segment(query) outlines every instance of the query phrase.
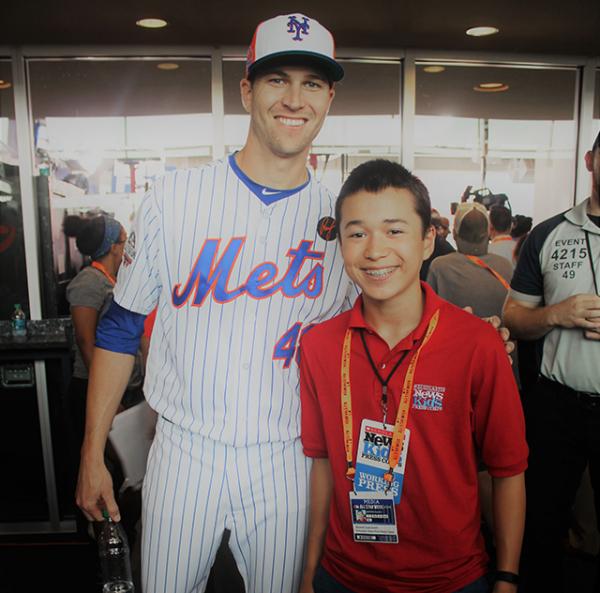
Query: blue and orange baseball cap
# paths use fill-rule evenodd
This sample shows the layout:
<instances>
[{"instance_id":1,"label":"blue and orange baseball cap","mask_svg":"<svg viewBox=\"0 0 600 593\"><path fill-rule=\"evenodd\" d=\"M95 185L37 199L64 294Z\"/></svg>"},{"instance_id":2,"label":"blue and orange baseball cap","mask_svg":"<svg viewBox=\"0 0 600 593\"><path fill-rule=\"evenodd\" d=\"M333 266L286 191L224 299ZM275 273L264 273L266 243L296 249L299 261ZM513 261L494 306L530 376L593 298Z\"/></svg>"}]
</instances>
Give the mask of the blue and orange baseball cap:
<instances>
[{"instance_id":1,"label":"blue and orange baseball cap","mask_svg":"<svg viewBox=\"0 0 600 593\"><path fill-rule=\"evenodd\" d=\"M247 53L246 75L250 76L259 68L276 63L282 64L289 63L304 63L313 64L324 71L332 82L336 82L342 79L345 71L335 58L335 44L332 34L322 25L317 21L302 14L278 15L260 23L257 27Z\"/></svg>"}]
</instances>

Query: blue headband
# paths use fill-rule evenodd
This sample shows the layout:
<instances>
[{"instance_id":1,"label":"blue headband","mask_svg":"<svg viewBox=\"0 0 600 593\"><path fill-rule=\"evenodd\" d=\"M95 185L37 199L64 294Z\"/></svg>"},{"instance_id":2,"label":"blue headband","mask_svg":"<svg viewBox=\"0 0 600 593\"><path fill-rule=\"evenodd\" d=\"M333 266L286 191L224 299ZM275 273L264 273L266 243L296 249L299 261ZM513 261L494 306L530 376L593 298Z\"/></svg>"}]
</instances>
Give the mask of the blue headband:
<instances>
[{"instance_id":1,"label":"blue headband","mask_svg":"<svg viewBox=\"0 0 600 593\"><path fill-rule=\"evenodd\" d=\"M121 232L121 226L119 222L112 217L104 216L105 226L103 241L100 246L92 256L92 259L96 260L108 253L112 245L118 242Z\"/></svg>"}]
</instances>

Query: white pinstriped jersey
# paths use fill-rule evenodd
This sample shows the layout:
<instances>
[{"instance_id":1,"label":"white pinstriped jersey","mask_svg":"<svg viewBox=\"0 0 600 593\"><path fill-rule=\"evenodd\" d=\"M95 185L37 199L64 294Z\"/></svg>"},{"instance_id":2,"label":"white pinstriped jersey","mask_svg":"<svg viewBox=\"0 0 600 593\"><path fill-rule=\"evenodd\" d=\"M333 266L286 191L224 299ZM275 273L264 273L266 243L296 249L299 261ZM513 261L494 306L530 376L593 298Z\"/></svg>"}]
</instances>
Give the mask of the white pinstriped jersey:
<instances>
[{"instance_id":1,"label":"white pinstriped jersey","mask_svg":"<svg viewBox=\"0 0 600 593\"><path fill-rule=\"evenodd\" d=\"M157 181L142 203L135 225L135 257L120 268L114 295L119 306L146 315L158 304L158 312L152 336L144 391L149 404L169 421L214 440L234 446L289 440L299 436L299 381L295 354L300 334L308 326L334 316L348 306L356 291L344 272L338 241L324 241L316 231L319 219L333 215L334 197L314 179L298 192L267 206L255 195L225 159L197 169L169 173Z\"/></svg>"}]
</instances>

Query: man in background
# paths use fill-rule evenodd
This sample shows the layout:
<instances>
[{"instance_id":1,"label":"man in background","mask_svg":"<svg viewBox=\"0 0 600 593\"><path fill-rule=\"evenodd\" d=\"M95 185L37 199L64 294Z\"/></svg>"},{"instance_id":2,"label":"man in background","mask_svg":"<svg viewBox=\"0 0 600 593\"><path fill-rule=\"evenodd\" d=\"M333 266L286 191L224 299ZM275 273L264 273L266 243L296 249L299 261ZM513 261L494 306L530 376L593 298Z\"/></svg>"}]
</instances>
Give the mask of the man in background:
<instances>
[{"instance_id":1,"label":"man in background","mask_svg":"<svg viewBox=\"0 0 600 593\"><path fill-rule=\"evenodd\" d=\"M504 309L504 320L513 335L520 340L541 340L541 368L537 383L524 403L530 451L529 466L526 476L528 502L523 561L526 592L563 593L562 559L571 510L584 468L589 463L597 520L600 516L600 373L598 369L600 358L600 133L591 148L584 157L592 178L591 196L580 204L539 224L532 230L523 247L511 285L511 290Z\"/></svg>"},{"instance_id":2,"label":"man in background","mask_svg":"<svg viewBox=\"0 0 600 593\"><path fill-rule=\"evenodd\" d=\"M488 253L489 219L485 206L475 202L465 202L458 205L454 221L453 235L459 251L438 257L432 263L426 280L441 297L460 307L471 306L475 315L482 317L500 316L512 274L512 265L505 258L495 254Z\"/></svg>"},{"instance_id":3,"label":"man in background","mask_svg":"<svg viewBox=\"0 0 600 593\"><path fill-rule=\"evenodd\" d=\"M432 253L422 264L420 272L420 279L426 281L430 265L437 257L455 252L454 248L446 239L448 233L444 231L444 227L443 220L448 220L442 218L440 214L436 209L431 209L431 223L436 232L435 237L434 249Z\"/></svg>"},{"instance_id":4,"label":"man in background","mask_svg":"<svg viewBox=\"0 0 600 593\"><path fill-rule=\"evenodd\" d=\"M432 212L432 225L433 225L437 235L446 241L450 231L450 223L448 218L440 215L438 211L434 209Z\"/></svg>"},{"instance_id":5,"label":"man in background","mask_svg":"<svg viewBox=\"0 0 600 593\"><path fill-rule=\"evenodd\" d=\"M505 257L514 267L513 258L516 242L510 234L512 225L512 215L510 210L504 206L495 205L491 208L489 213L490 227L490 244L488 252Z\"/></svg>"}]
</instances>

